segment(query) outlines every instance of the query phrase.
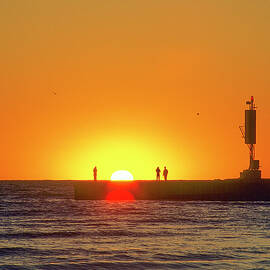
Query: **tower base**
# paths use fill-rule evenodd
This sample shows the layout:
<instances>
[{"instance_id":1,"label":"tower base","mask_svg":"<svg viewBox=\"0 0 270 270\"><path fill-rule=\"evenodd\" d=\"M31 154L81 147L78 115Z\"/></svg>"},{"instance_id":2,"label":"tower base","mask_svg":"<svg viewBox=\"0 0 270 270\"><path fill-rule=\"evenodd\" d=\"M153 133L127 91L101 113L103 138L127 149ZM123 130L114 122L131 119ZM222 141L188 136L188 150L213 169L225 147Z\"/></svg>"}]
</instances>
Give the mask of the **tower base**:
<instances>
[{"instance_id":1,"label":"tower base","mask_svg":"<svg viewBox=\"0 0 270 270\"><path fill-rule=\"evenodd\" d=\"M241 172L240 173L240 179L243 180L247 180L252 181L261 180L261 170L245 170Z\"/></svg>"}]
</instances>

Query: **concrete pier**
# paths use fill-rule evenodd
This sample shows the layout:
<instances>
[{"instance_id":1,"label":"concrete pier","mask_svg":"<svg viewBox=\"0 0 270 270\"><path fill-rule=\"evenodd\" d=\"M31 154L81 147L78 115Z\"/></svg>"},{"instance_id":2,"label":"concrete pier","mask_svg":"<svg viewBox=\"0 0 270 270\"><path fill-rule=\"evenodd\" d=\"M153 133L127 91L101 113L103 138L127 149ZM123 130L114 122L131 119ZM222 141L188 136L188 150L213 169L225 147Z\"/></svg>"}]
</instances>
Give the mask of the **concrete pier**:
<instances>
[{"instance_id":1,"label":"concrete pier","mask_svg":"<svg viewBox=\"0 0 270 270\"><path fill-rule=\"evenodd\" d=\"M80 200L147 200L174 200L187 201L191 200L208 201L270 201L270 179L260 179L250 182L238 179L232 179L230 180L181 180L159 181L148 181L144 180L130 181L79 181L74 184L74 191L75 199Z\"/></svg>"}]
</instances>

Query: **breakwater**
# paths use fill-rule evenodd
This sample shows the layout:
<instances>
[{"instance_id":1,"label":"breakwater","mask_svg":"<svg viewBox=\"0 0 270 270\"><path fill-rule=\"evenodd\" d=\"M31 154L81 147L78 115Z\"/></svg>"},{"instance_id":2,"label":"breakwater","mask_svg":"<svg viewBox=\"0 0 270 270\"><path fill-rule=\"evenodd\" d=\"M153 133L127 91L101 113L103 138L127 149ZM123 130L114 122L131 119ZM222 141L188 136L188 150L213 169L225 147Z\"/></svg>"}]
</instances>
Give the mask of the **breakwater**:
<instances>
[{"instance_id":1,"label":"breakwater","mask_svg":"<svg viewBox=\"0 0 270 270\"><path fill-rule=\"evenodd\" d=\"M108 199L121 200L127 200L131 199L138 200L170 200L191 201L195 200L202 201L270 201L270 179L260 179L250 182L250 181L235 179L228 180L181 180L159 181L148 181L144 180L130 181L79 181L74 183L74 198L80 200L104 200Z\"/></svg>"}]
</instances>

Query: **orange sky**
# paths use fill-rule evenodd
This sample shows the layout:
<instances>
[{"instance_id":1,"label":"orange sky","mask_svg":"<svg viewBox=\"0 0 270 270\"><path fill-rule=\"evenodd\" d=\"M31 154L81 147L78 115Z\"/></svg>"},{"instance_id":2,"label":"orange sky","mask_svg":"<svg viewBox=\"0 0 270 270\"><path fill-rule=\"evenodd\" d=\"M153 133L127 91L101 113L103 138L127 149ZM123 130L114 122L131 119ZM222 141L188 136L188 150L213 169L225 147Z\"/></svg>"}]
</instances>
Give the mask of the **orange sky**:
<instances>
[{"instance_id":1,"label":"orange sky","mask_svg":"<svg viewBox=\"0 0 270 270\"><path fill-rule=\"evenodd\" d=\"M238 177L240 171L248 167L248 148L243 144L238 126L244 122L245 101L253 94L258 108L258 132L257 157L261 160L263 177L270 177L270 158L267 153L270 149L270 78L269 74L270 66L270 1L258 0L207 0L203 1L177 0L120 1L56 0L37 1L33 0L1 0L0 5L0 86L0 107L1 119L0 146L0 179L88 179L92 174L92 167L98 166L98 178L108 179L115 170L129 170L136 179L154 179L156 166L168 166L170 179L206 179Z\"/></svg>"}]
</instances>

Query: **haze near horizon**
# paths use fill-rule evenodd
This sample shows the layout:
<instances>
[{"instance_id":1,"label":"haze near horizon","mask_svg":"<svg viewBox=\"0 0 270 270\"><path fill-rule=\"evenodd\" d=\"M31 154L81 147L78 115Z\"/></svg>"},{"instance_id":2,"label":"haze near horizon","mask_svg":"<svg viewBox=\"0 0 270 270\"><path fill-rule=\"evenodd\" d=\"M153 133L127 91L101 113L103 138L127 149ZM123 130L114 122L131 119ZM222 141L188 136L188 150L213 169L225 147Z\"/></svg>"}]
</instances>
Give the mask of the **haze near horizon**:
<instances>
[{"instance_id":1,"label":"haze near horizon","mask_svg":"<svg viewBox=\"0 0 270 270\"><path fill-rule=\"evenodd\" d=\"M253 95L258 109L257 115L258 119L256 155L261 162L263 177L270 176L269 142L270 128L268 124L270 120L270 83L268 71L270 70L269 1L234 0L179 1L173 0L125 1L69 1L63 0L51 1L14 0L0 2L1 39L0 46L1 65L0 76L1 87L0 94L1 131L0 135L1 151L1 179L92 179L92 168L98 166L98 179L109 179L114 171L127 170L137 179L155 179L155 167L167 166L169 172L168 179L206 179L238 177L240 172L248 167L248 150L241 137L239 126L244 123L245 102Z\"/></svg>"}]
</instances>

